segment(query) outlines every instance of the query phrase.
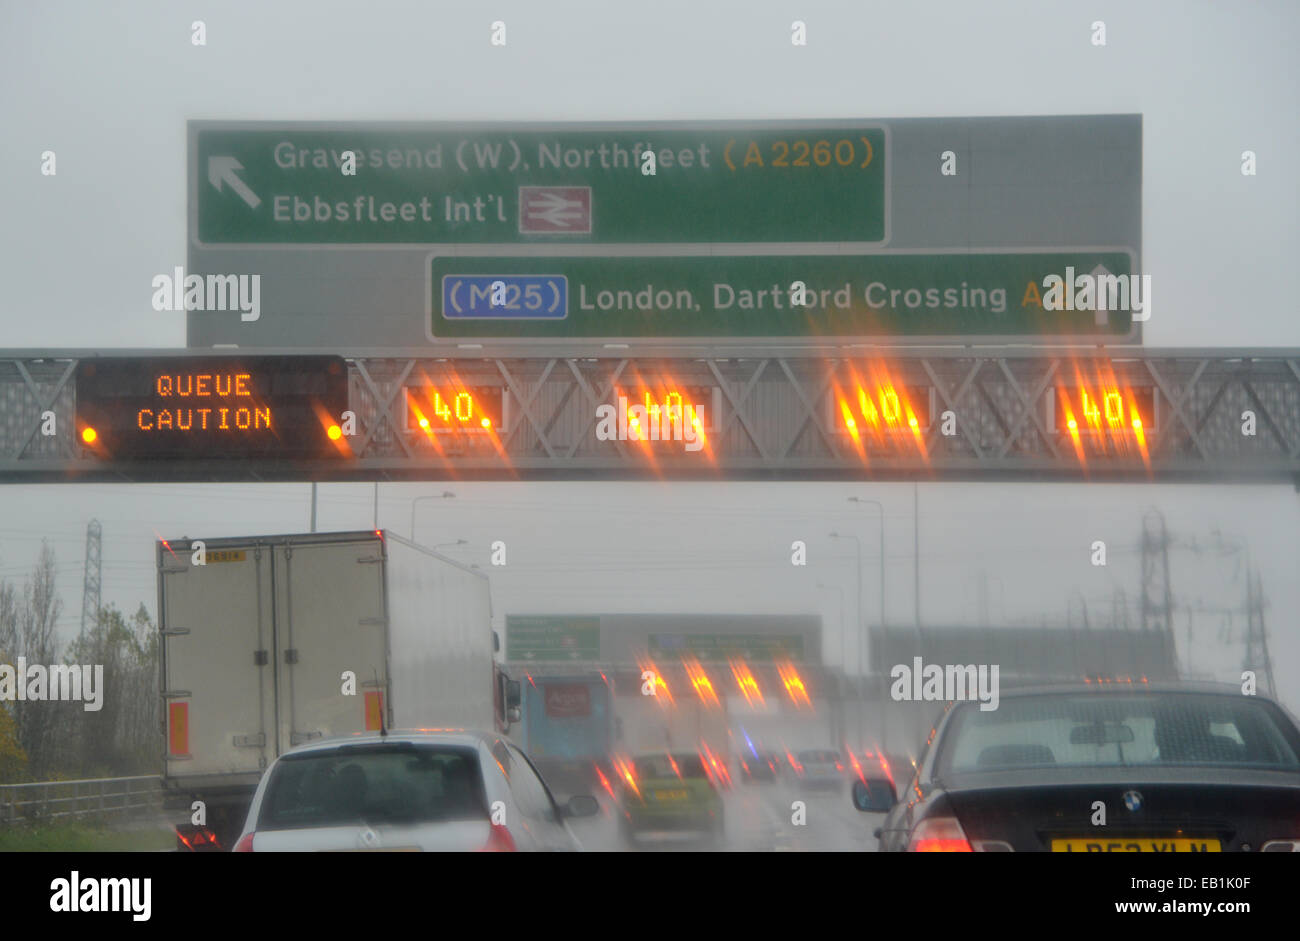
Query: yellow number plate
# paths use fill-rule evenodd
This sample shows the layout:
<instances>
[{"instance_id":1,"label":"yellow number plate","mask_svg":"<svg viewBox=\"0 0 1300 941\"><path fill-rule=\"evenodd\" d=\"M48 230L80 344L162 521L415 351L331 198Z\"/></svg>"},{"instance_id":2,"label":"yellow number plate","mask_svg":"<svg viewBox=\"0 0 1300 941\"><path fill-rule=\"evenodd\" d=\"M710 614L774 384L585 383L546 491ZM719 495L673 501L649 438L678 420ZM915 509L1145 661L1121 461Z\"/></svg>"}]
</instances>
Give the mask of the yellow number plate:
<instances>
[{"instance_id":1,"label":"yellow number plate","mask_svg":"<svg viewBox=\"0 0 1300 941\"><path fill-rule=\"evenodd\" d=\"M1080 839L1054 839L1051 844L1053 852L1221 852L1219 839L1130 837L1116 838L1112 837L1103 839L1092 838Z\"/></svg>"},{"instance_id":2,"label":"yellow number plate","mask_svg":"<svg viewBox=\"0 0 1300 941\"><path fill-rule=\"evenodd\" d=\"M655 790L654 793L656 800L686 800L689 796L688 791L680 789L675 790Z\"/></svg>"}]
</instances>

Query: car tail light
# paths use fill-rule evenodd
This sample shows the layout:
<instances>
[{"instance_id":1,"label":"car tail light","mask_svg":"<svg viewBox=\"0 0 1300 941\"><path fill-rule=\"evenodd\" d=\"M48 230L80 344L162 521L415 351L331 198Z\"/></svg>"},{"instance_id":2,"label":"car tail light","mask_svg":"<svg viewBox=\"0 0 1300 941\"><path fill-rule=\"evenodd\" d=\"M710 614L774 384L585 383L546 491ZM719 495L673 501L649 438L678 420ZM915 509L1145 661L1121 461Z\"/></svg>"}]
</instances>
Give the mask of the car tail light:
<instances>
[{"instance_id":1,"label":"car tail light","mask_svg":"<svg viewBox=\"0 0 1300 941\"><path fill-rule=\"evenodd\" d=\"M483 852L514 852L518 849L506 825L491 824L491 832L487 843L483 848Z\"/></svg>"},{"instance_id":2,"label":"car tail light","mask_svg":"<svg viewBox=\"0 0 1300 941\"><path fill-rule=\"evenodd\" d=\"M1291 839L1289 840L1274 840L1264 843L1260 851L1263 852L1300 852L1300 839Z\"/></svg>"},{"instance_id":3,"label":"car tail light","mask_svg":"<svg viewBox=\"0 0 1300 941\"><path fill-rule=\"evenodd\" d=\"M836 770L842 772L844 769L842 763L838 762L835 763Z\"/></svg>"},{"instance_id":4,"label":"car tail light","mask_svg":"<svg viewBox=\"0 0 1300 941\"><path fill-rule=\"evenodd\" d=\"M238 841L232 852L250 852L254 851L254 844L255 832L249 832Z\"/></svg>"},{"instance_id":5,"label":"car tail light","mask_svg":"<svg viewBox=\"0 0 1300 941\"><path fill-rule=\"evenodd\" d=\"M909 852L974 852L956 817L936 817L921 821L912 832L908 847Z\"/></svg>"}]
</instances>

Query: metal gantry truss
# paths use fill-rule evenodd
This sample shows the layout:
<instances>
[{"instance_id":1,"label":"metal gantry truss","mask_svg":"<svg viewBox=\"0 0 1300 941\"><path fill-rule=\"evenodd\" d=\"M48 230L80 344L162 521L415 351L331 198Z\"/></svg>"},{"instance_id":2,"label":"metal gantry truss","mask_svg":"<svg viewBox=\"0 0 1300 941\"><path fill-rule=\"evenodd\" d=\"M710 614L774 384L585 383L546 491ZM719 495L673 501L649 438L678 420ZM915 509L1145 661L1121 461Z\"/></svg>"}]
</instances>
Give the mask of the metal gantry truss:
<instances>
[{"instance_id":1,"label":"metal gantry truss","mask_svg":"<svg viewBox=\"0 0 1300 941\"><path fill-rule=\"evenodd\" d=\"M846 348L820 356L642 357L632 354L590 358L437 358L382 351L349 354L349 406L359 421L346 455L323 454L319 460L129 461L99 459L81 447L75 436L75 364L89 356L195 355L200 351L11 351L0 355L0 480L12 482L215 480L582 479L586 478L779 479L1089 480L1300 481L1300 349L1054 349L973 347L917 350ZM598 440L596 409L623 394L686 388L710 390L703 449L689 452L681 441ZM448 389L492 386L504 392L504 420L495 431L425 433L408 426L406 391L422 384ZM1099 398L1107 389L1150 403L1140 438L1128 426L1072 434L1057 422L1053 397L1078 387ZM914 400L918 424L880 430L863 425L855 438L836 417L837 410L887 386ZM56 416L53 435L44 417Z\"/></svg>"}]
</instances>

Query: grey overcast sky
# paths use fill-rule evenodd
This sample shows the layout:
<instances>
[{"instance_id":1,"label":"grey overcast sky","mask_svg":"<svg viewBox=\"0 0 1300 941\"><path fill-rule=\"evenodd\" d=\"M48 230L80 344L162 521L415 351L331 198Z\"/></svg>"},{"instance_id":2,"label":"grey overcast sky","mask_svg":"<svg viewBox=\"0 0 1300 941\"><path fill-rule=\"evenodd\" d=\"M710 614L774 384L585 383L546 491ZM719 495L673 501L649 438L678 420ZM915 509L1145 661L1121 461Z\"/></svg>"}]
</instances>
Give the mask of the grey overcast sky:
<instances>
[{"instance_id":1,"label":"grey overcast sky","mask_svg":"<svg viewBox=\"0 0 1300 941\"><path fill-rule=\"evenodd\" d=\"M1295 2L807 2L502 3L388 2L33 3L3 0L1 39L5 128L0 167L6 182L0 266L9 306L1 346L183 346L184 315L152 310L150 279L185 262L185 130L187 119L310 120L632 120L1142 113L1144 124L1144 272L1151 274L1160 307L1146 331L1149 346L1300 345L1291 271L1300 252L1297 101L1300 16ZM791 20L806 21L810 44L796 49L788 40ZM38 156L48 149L58 154L58 177L41 176ZM489 23L506 21L508 46L489 46ZM190 45L190 23L199 18L207 26L207 47ZM1240 174L1241 152L1257 153L1258 176ZM1107 46L1092 46L1090 23L1105 21Z\"/></svg>"},{"instance_id":2,"label":"grey overcast sky","mask_svg":"<svg viewBox=\"0 0 1300 941\"><path fill-rule=\"evenodd\" d=\"M1148 346L1300 346L1294 274L1300 247L1297 180L1300 3L1279 2L698 2L613 3L29 2L0 1L0 285L0 348L180 347L185 314L152 310L150 279L185 262L186 120L680 120L1140 113L1143 117L1143 271L1153 276L1159 312L1147 326ZM907 485L483 485L381 485L379 523L407 532L413 495L453 490L456 499L420 504L417 537L429 544L468 539L459 557L485 564L488 541L506 540L510 565L493 573L495 611L817 611L827 618L827 659L836 660L841 609L854 620L853 542L829 540L832 529L862 538L864 616L874 621L878 603L874 516L845 502L851 493L885 502L887 618L909 624L913 614L912 488ZM982 485L920 487L922 615L930 623L978 623L980 572L987 572L992 620L1062 619L1071 593L1083 593L1094 619L1108 617L1115 588L1137 598L1140 515L1158 506L1176 535L1205 546L1213 530L1249 547L1268 592L1275 667L1300 663L1300 500L1287 487ZM7 486L0 490L0 578L23 578L43 537L57 550L66 637L77 629L85 522L104 521L104 600L155 609L152 538L306 530L309 485L190 486ZM1238 605L1242 577L1188 549L1174 552L1174 590L1185 607ZM321 487L321 529L368 528L373 519L369 484ZM1217 638L1210 615L1179 616L1179 631ZM792 539L808 540L815 564L796 570L787 562ZM1090 566L1087 547L1096 538L1113 547L1107 568ZM1230 672L1234 655L1226 642L1203 656ZM507 22L508 47L489 46L489 23ZM808 23L808 47L790 46L793 19ZM1297 709L1300 685L1283 670L1283 696ZM58 176L40 175L40 153L57 152ZM208 46L190 45L190 23L206 22ZM1257 153L1258 175L1239 172L1246 149ZM1106 22L1106 47L1089 42L1095 20Z\"/></svg>"}]
</instances>

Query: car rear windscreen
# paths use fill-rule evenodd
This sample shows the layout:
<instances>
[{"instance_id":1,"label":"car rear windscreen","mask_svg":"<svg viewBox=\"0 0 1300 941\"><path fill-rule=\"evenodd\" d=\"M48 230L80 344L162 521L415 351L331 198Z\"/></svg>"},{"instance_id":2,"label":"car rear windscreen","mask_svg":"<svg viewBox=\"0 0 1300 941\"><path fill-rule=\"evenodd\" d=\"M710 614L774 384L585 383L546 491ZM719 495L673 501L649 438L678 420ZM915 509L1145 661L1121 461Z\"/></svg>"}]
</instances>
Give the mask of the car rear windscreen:
<instances>
[{"instance_id":1,"label":"car rear windscreen","mask_svg":"<svg viewBox=\"0 0 1300 941\"><path fill-rule=\"evenodd\" d=\"M938 773L989 771L1028 767L1209 765L1290 770L1300 770L1300 741L1293 726L1273 704L1248 698L1208 694L1155 692L1130 695L1108 694L1066 694L1004 698L996 710L984 711L969 703L953 714L938 757Z\"/></svg>"},{"instance_id":2,"label":"car rear windscreen","mask_svg":"<svg viewBox=\"0 0 1300 941\"><path fill-rule=\"evenodd\" d=\"M487 817L483 780L477 754L472 748L398 743L374 746L350 746L281 758L269 782L257 825L258 830L270 830L383 823L412 824Z\"/></svg>"}]
</instances>

